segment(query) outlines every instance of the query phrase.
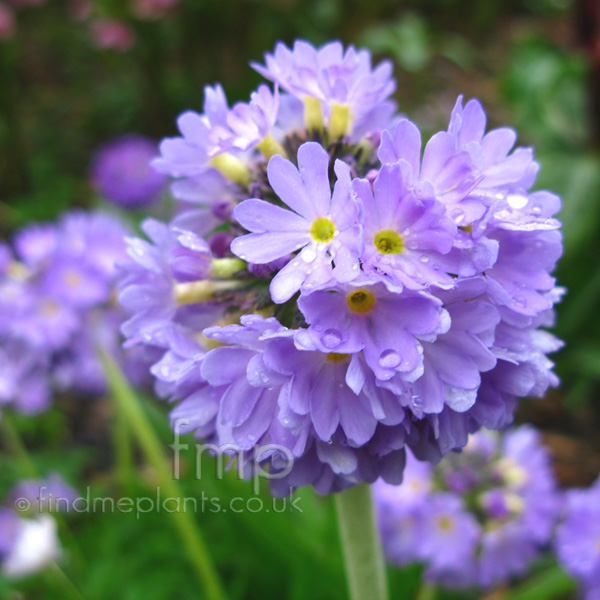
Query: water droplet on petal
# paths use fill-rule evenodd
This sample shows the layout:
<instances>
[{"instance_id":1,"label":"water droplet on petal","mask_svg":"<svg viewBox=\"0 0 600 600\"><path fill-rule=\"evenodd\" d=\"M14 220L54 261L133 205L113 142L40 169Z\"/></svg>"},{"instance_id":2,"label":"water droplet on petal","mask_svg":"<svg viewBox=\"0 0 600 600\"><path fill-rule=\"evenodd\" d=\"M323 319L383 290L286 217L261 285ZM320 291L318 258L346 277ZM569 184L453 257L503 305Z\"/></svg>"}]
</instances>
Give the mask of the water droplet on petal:
<instances>
[{"instance_id":1,"label":"water droplet on petal","mask_svg":"<svg viewBox=\"0 0 600 600\"><path fill-rule=\"evenodd\" d=\"M428 256L424 255L423 254L420 258L420 261L426 264L427 263L431 260L430 259Z\"/></svg>"},{"instance_id":2,"label":"water droplet on petal","mask_svg":"<svg viewBox=\"0 0 600 600\"><path fill-rule=\"evenodd\" d=\"M420 397L416 395L412 395L411 398L411 402L415 408L420 408L422 407L424 403L423 401Z\"/></svg>"},{"instance_id":3,"label":"water droplet on petal","mask_svg":"<svg viewBox=\"0 0 600 600\"><path fill-rule=\"evenodd\" d=\"M507 201L510 207L514 209L521 209L525 207L530 199L526 195L520 194L508 194Z\"/></svg>"},{"instance_id":4,"label":"water droplet on petal","mask_svg":"<svg viewBox=\"0 0 600 600\"><path fill-rule=\"evenodd\" d=\"M520 296L515 296L514 299L514 303L518 306L522 308L526 306L527 302L527 301L524 297Z\"/></svg>"},{"instance_id":5,"label":"water droplet on petal","mask_svg":"<svg viewBox=\"0 0 600 600\"><path fill-rule=\"evenodd\" d=\"M450 213L451 218L455 221L455 223L459 225L464 222L465 218L465 214L463 210L458 208L454 210Z\"/></svg>"},{"instance_id":6,"label":"water droplet on petal","mask_svg":"<svg viewBox=\"0 0 600 600\"><path fill-rule=\"evenodd\" d=\"M380 365L385 368L394 368L398 366L401 362L402 358L399 353L392 349L388 349L381 353L379 360Z\"/></svg>"},{"instance_id":7,"label":"water droplet on petal","mask_svg":"<svg viewBox=\"0 0 600 600\"><path fill-rule=\"evenodd\" d=\"M342 336L338 329L328 328L330 329L325 330L321 338L322 343L326 348L331 349L337 348L340 344L342 340Z\"/></svg>"},{"instance_id":8,"label":"water droplet on petal","mask_svg":"<svg viewBox=\"0 0 600 600\"><path fill-rule=\"evenodd\" d=\"M301 254L302 259L307 263L311 263L315 260L317 255L315 251L311 248L308 247L304 249L304 250Z\"/></svg>"}]
</instances>

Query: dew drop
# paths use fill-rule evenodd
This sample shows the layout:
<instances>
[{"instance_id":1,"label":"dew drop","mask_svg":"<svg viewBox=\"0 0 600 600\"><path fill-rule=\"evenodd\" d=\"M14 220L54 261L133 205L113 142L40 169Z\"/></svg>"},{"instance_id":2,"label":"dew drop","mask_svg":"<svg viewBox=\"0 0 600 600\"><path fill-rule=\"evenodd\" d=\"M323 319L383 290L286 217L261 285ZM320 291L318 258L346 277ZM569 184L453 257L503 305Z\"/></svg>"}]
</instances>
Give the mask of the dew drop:
<instances>
[{"instance_id":1,"label":"dew drop","mask_svg":"<svg viewBox=\"0 0 600 600\"><path fill-rule=\"evenodd\" d=\"M381 353L379 360L380 365L385 368L394 368L398 366L401 362L402 358L399 353L392 349L388 349Z\"/></svg>"},{"instance_id":2,"label":"dew drop","mask_svg":"<svg viewBox=\"0 0 600 600\"><path fill-rule=\"evenodd\" d=\"M310 263L314 261L316 258L316 252L311 248L305 248L305 249L301 254L301 256L306 263Z\"/></svg>"},{"instance_id":3,"label":"dew drop","mask_svg":"<svg viewBox=\"0 0 600 600\"><path fill-rule=\"evenodd\" d=\"M529 200L527 196L522 194L509 194L507 197L507 201L510 207L514 209L520 209L524 208L527 204Z\"/></svg>"},{"instance_id":4,"label":"dew drop","mask_svg":"<svg viewBox=\"0 0 600 600\"><path fill-rule=\"evenodd\" d=\"M464 222L465 218L465 214L463 210L461 209L455 209L455 210L451 212L450 216L455 222L455 223L459 225Z\"/></svg>"},{"instance_id":5,"label":"dew drop","mask_svg":"<svg viewBox=\"0 0 600 600\"><path fill-rule=\"evenodd\" d=\"M321 336L321 340L324 346L329 349L333 349L338 347L342 340L342 336L338 329L329 328L323 332L323 335Z\"/></svg>"},{"instance_id":6,"label":"dew drop","mask_svg":"<svg viewBox=\"0 0 600 600\"><path fill-rule=\"evenodd\" d=\"M428 256L424 255L423 254L420 258L420 260L421 262L426 264L427 263L431 260L430 259Z\"/></svg>"},{"instance_id":7,"label":"dew drop","mask_svg":"<svg viewBox=\"0 0 600 600\"><path fill-rule=\"evenodd\" d=\"M411 402L415 408L421 408L424 404L422 399L417 395L412 395L411 398Z\"/></svg>"},{"instance_id":8,"label":"dew drop","mask_svg":"<svg viewBox=\"0 0 600 600\"><path fill-rule=\"evenodd\" d=\"M292 262L292 266L296 267L299 266L299 261L296 260Z\"/></svg>"},{"instance_id":9,"label":"dew drop","mask_svg":"<svg viewBox=\"0 0 600 600\"><path fill-rule=\"evenodd\" d=\"M522 308L526 306L527 302L525 298L521 296L515 296L514 298L514 302L517 306L522 307Z\"/></svg>"}]
</instances>

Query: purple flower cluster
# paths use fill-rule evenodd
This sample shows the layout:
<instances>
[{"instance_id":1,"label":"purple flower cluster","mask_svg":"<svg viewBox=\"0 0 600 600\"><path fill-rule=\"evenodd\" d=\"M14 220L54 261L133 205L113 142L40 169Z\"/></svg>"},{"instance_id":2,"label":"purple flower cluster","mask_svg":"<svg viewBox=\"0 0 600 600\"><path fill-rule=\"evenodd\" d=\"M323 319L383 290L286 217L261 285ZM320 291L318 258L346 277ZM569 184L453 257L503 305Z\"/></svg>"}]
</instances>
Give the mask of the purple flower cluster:
<instances>
[{"instance_id":1,"label":"purple flower cluster","mask_svg":"<svg viewBox=\"0 0 600 600\"><path fill-rule=\"evenodd\" d=\"M415 562L425 563L425 578L449 587L460 588L474 587L489 588L526 573L530 564L549 543L561 509L562 502L552 471L548 452L542 445L536 431L529 426L521 426L502 435L483 430L473 435L464 449L445 458L437 467L418 461L408 452L403 485L396 487L380 481L375 487L380 526L388 560L400 565Z\"/></svg>"},{"instance_id":2,"label":"purple flower cluster","mask_svg":"<svg viewBox=\"0 0 600 600\"><path fill-rule=\"evenodd\" d=\"M569 573L573 575L581 584L585 600L598 600L600 596L600 477L589 489L567 491L566 498L565 518L558 529L556 539L556 550L560 561Z\"/></svg>"},{"instance_id":3,"label":"purple flower cluster","mask_svg":"<svg viewBox=\"0 0 600 600\"><path fill-rule=\"evenodd\" d=\"M115 263L126 258L124 240L127 230L116 218L100 213L71 212L64 215L57 224L31 225L16 234L12 247L0 246L0 406L10 404L15 410L30 414L39 413L48 407L53 391L75 390L85 393L100 393L104 391L104 378L97 356L99 344L120 356L119 326L122 320L122 310L113 300L115 280L118 274ZM139 351L123 359L131 376L143 380L148 363Z\"/></svg>"},{"instance_id":4,"label":"purple flower cluster","mask_svg":"<svg viewBox=\"0 0 600 600\"><path fill-rule=\"evenodd\" d=\"M158 148L156 143L149 139L138 135L130 135L112 141L99 149L94 159L91 170L91 181L94 188L101 197L118 206L126 208L137 208L147 206L159 200L167 185L167 178L151 167L150 161L158 155Z\"/></svg>"},{"instance_id":5,"label":"purple flower cluster","mask_svg":"<svg viewBox=\"0 0 600 600\"><path fill-rule=\"evenodd\" d=\"M334 42L317 49L300 40L290 49L281 44L256 69L274 83L273 90L263 83L248 101L229 107L221 86L206 87L203 112L186 111L177 119L181 136L163 140L154 167L175 178L171 191L186 207L171 224L149 221L143 226L151 241L129 239L130 266L121 288L121 301L132 316L124 326L129 346L150 346L164 355L152 370L163 394L181 402L172 415L189 421L187 428L219 445L234 444L246 451L274 443L295 457L290 474L283 467L282 451L261 454L261 466L282 477L274 482L274 492L310 483L323 493L383 477L391 483L401 482L405 448L432 462L467 443L468 435L483 426L496 430L510 423L519 396L540 396L557 381L547 354L560 348L560 342L541 328L553 325L553 306L563 293L550 274L562 252L560 222L552 217L560 208L559 198L547 191L531 191L539 167L530 148L514 148L516 133L507 127L486 132L486 116L478 100L456 101L447 130L435 134L423 147L419 130L410 120L396 116L389 98L396 87L387 62L373 68L368 52Z\"/></svg>"}]
</instances>

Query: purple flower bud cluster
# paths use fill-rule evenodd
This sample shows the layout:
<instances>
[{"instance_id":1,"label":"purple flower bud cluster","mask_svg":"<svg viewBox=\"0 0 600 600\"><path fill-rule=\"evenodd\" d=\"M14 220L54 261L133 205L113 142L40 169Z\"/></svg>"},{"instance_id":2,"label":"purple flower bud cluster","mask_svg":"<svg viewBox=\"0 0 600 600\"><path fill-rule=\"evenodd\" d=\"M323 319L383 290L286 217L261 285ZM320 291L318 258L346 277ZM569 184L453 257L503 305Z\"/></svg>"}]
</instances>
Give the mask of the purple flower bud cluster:
<instances>
[{"instance_id":1,"label":"purple flower bud cluster","mask_svg":"<svg viewBox=\"0 0 600 600\"><path fill-rule=\"evenodd\" d=\"M100 148L97 152L91 168L91 181L94 188L101 197L118 206L131 209L145 207L158 201L166 188L167 178L151 167L150 161L158 155L158 148L156 143L145 137L137 135L129 135L112 141Z\"/></svg>"},{"instance_id":2,"label":"purple flower bud cluster","mask_svg":"<svg viewBox=\"0 0 600 600\"><path fill-rule=\"evenodd\" d=\"M121 356L131 377L139 381L145 380L144 372L149 364L140 350L125 358L120 348L119 329L123 312L114 299L114 287L118 272L115 263L126 258L124 240L127 230L121 222L109 215L74 211L65 214L57 224L30 225L16 234L11 248L4 246L0 249L0 406L10 404L14 409L27 414L40 413L48 407L53 393L68 390L96 394L105 391L104 378L96 353L100 346Z\"/></svg>"},{"instance_id":3,"label":"purple flower bud cluster","mask_svg":"<svg viewBox=\"0 0 600 600\"><path fill-rule=\"evenodd\" d=\"M531 426L520 426L502 435L484 430L472 435L462 452L449 454L437 467L418 461L408 452L403 485L395 487L380 481L375 486L376 499L383 542L389 561L401 565L421 561L425 566L425 577L429 580L453 588L477 587L486 589L526 573L531 563L549 543L561 510L562 497L557 488L548 452L541 443L538 433Z\"/></svg>"},{"instance_id":4,"label":"purple flower bud cluster","mask_svg":"<svg viewBox=\"0 0 600 600\"><path fill-rule=\"evenodd\" d=\"M468 435L483 426L499 430L510 423L519 396L540 396L557 381L547 355L562 344L544 329L553 323L553 306L563 293L550 274L562 252L560 224L553 216L560 209L560 199L547 191L531 191L539 167L530 148L514 148L516 133L507 127L486 132L486 116L478 100L456 102L448 126L423 145L417 125L395 114L390 97L395 88L388 62L372 68L369 53L333 42L317 49L300 40L290 49L281 44L256 69L274 83L273 90L263 83L248 101L229 107L221 86L206 87L203 112L186 111L177 119L181 136L163 140L154 167L175 178L171 192L185 207L171 224L149 220L143 227L150 240L129 239L130 266L121 286L121 302L132 316L123 328L129 346L150 346L164 355L152 370L164 395L179 403L172 417L189 421L187 428L217 444L234 444L246 452L269 443L283 447L296 458L292 471L285 476L281 452L262 454L261 466L283 475L272 484L275 494L308 483L325 493L383 477L392 484L401 482L406 446L420 458L434 461L467 443Z\"/></svg>"},{"instance_id":5,"label":"purple flower bud cluster","mask_svg":"<svg viewBox=\"0 0 600 600\"><path fill-rule=\"evenodd\" d=\"M600 477L590 488L567 491L566 496L565 518L558 529L556 539L556 549L559 560L568 572L580 582L585 600L598 600L600 596Z\"/></svg>"}]
</instances>

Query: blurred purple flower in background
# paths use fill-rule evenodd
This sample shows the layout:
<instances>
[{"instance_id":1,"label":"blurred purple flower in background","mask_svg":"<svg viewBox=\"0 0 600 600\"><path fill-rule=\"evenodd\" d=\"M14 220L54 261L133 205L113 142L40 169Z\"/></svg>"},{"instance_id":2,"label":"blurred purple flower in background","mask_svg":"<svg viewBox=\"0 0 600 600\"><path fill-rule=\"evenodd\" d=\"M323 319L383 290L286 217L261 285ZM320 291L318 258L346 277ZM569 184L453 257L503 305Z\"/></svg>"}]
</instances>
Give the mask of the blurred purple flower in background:
<instances>
[{"instance_id":1,"label":"blurred purple flower in background","mask_svg":"<svg viewBox=\"0 0 600 600\"><path fill-rule=\"evenodd\" d=\"M166 177L151 167L150 162L158 155L158 145L148 138L138 135L128 135L112 141L97 150L91 169L91 182L96 191L101 197L118 206L125 208L138 208L145 207L158 201L165 190L167 182Z\"/></svg>"},{"instance_id":2,"label":"blurred purple flower in background","mask_svg":"<svg viewBox=\"0 0 600 600\"><path fill-rule=\"evenodd\" d=\"M512 577L524 575L532 562L549 543L562 506L562 500L552 471L548 452L542 445L538 434L531 426L520 426L501 435L486 430L473 434L462 452L449 454L436 468L418 461L408 454L404 483L396 488L380 481L375 485L381 532L388 559L395 564L424 563L426 578L452 588L479 587L485 589L509 581Z\"/></svg>"},{"instance_id":3,"label":"blurred purple flower in background","mask_svg":"<svg viewBox=\"0 0 600 600\"><path fill-rule=\"evenodd\" d=\"M571 490L566 493L566 500L565 517L558 529L556 543L556 549L560 561L567 571L580 582L585 600L598 600L600 596L600 478L587 490Z\"/></svg>"},{"instance_id":4,"label":"blurred purple flower in background","mask_svg":"<svg viewBox=\"0 0 600 600\"><path fill-rule=\"evenodd\" d=\"M115 304L114 288L118 273L117 263L126 259L124 235L129 231L117 218L104 214L73 211L65 214L57 224L31 225L16 234L13 246L0 279L0 405L12 404L17 411L29 414L39 413L47 408L55 391L73 390L96 394L105 391L104 377L96 352L101 347L117 356L133 379L141 384L147 376L148 362L139 350L123 353L120 347L119 327L123 316L122 310Z\"/></svg>"}]
</instances>

